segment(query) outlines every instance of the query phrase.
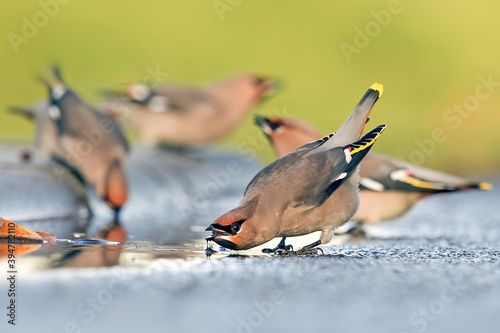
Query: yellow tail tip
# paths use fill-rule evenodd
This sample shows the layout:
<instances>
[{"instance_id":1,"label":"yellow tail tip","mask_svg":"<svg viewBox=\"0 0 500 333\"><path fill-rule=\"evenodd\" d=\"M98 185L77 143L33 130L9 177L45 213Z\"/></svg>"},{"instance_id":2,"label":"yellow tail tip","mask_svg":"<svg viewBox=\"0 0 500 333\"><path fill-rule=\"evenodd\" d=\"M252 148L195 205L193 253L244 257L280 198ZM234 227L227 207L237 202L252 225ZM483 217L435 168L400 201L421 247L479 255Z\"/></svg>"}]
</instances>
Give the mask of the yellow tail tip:
<instances>
[{"instance_id":1,"label":"yellow tail tip","mask_svg":"<svg viewBox=\"0 0 500 333\"><path fill-rule=\"evenodd\" d=\"M376 82L369 88L371 89L379 92L379 97L382 96L383 92L383 84Z\"/></svg>"},{"instance_id":2,"label":"yellow tail tip","mask_svg":"<svg viewBox=\"0 0 500 333\"><path fill-rule=\"evenodd\" d=\"M483 182L481 184L480 182L478 188L482 190L491 190L493 189L493 185L489 183Z\"/></svg>"}]
</instances>

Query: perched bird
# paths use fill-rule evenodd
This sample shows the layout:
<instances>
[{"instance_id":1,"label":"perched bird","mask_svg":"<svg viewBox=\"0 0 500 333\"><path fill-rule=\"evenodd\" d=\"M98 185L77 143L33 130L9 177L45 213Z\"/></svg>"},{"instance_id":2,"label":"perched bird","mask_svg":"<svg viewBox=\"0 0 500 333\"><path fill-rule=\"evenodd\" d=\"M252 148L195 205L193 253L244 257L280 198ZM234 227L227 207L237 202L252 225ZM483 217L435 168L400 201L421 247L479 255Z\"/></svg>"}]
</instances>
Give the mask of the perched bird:
<instances>
[{"instance_id":1,"label":"perched bird","mask_svg":"<svg viewBox=\"0 0 500 333\"><path fill-rule=\"evenodd\" d=\"M407 163L397 159L381 154L370 152L363 160L360 165L360 207L351 220L359 222L348 232L353 233L359 232L364 223L371 224L401 215L409 209L420 199L431 194L478 188L483 189L490 189L491 185L487 183L475 182L459 177ZM322 136L315 128L303 121L291 118L269 117L256 116L255 121L269 139L278 157L284 156L292 152L297 148Z\"/></svg>"},{"instance_id":2,"label":"perched bird","mask_svg":"<svg viewBox=\"0 0 500 333\"><path fill-rule=\"evenodd\" d=\"M36 120L39 142L43 154L73 170L75 173L79 173L85 182L93 186L98 196L104 200L116 213L116 218L127 197L127 183L124 170L125 161L128 150L128 143L119 126L109 117L87 105L73 90L69 89L63 81L58 70L53 68L48 79L43 80L49 90L49 101L46 109L42 108L33 114Z\"/></svg>"},{"instance_id":3,"label":"perched bird","mask_svg":"<svg viewBox=\"0 0 500 333\"><path fill-rule=\"evenodd\" d=\"M199 87L186 87L170 85L163 85L153 88L141 83L132 84L126 89L125 104L114 101L109 104L108 111L113 117L122 119L130 126L138 131L141 138L147 143L164 143L178 145L187 145L201 143L205 143L219 139L231 133L253 107L262 100L270 96L278 86L278 82L270 79L247 74L238 76L222 81ZM116 93L107 93L117 97Z\"/></svg>"},{"instance_id":4,"label":"perched bird","mask_svg":"<svg viewBox=\"0 0 500 333\"><path fill-rule=\"evenodd\" d=\"M359 182L358 165L377 139L386 126L378 127L361 138L360 137L371 109L382 93L383 85L375 83L366 93L346 121L336 133L305 145L275 161L259 172L250 182L238 207L221 216L207 228L213 234L206 240L212 240L220 245L231 249L244 250L260 245L276 237L283 237L278 248L270 250L286 251L285 237L304 235L317 231L322 231L320 239L297 252L305 254L313 251L316 246L327 243L331 240L332 230L350 220L356 211L359 203L358 188Z\"/></svg>"}]
</instances>

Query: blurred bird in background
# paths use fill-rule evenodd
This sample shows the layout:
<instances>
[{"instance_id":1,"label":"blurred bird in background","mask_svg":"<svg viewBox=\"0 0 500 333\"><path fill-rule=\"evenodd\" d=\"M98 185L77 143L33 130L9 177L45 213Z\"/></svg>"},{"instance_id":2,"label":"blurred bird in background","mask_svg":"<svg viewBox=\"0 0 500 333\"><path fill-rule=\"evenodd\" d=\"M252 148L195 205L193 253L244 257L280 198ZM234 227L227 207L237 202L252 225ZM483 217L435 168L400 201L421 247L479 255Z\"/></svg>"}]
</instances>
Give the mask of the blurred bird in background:
<instances>
[{"instance_id":1,"label":"blurred bird in background","mask_svg":"<svg viewBox=\"0 0 500 333\"><path fill-rule=\"evenodd\" d=\"M124 168L128 145L127 141L120 128L111 118L88 105L72 90L66 86L57 68L52 68L47 78L42 79L49 91L49 103L37 103L31 110L13 109L14 112L23 114L34 119L36 123L37 139L37 145L44 156L65 166L74 173L79 174L84 181L93 186L98 196L108 204L115 212L116 220L121 208L127 200L127 183Z\"/></svg>"},{"instance_id":2,"label":"blurred bird in background","mask_svg":"<svg viewBox=\"0 0 500 333\"><path fill-rule=\"evenodd\" d=\"M116 99L109 102L108 111L111 116L122 120L133 129L137 130L142 140L148 143L164 143L176 145L189 145L209 142L220 139L231 133L253 107L263 100L271 96L278 87L278 81L269 78L248 74L237 76L218 82L198 87L187 87L172 85L163 85L153 88L141 83L133 83L122 93L108 91L103 93L109 97L122 98L118 101L126 102L126 108L122 109L124 103L117 103Z\"/></svg>"},{"instance_id":3,"label":"blurred bird in background","mask_svg":"<svg viewBox=\"0 0 500 333\"><path fill-rule=\"evenodd\" d=\"M286 237L305 235L317 231L322 231L320 239L298 251L297 254L310 254L317 253L316 246L328 243L332 237L332 230L350 220L357 210L359 203L358 187L359 183L358 166L384 129L385 125L376 128L360 139L360 137L372 108L382 93L384 87L376 82L366 93L346 121L336 133L305 145L273 162L258 173L249 184L238 207L221 216L207 228L213 234L206 240L212 240L220 245L231 249L242 250L257 246L277 237L283 237L277 248L263 251L281 253L289 251L290 247L285 245Z\"/></svg>"},{"instance_id":4,"label":"blurred bird in background","mask_svg":"<svg viewBox=\"0 0 500 333\"><path fill-rule=\"evenodd\" d=\"M346 232L355 235L363 235L362 224L372 224L401 215L408 210L418 201L424 197L432 194L472 189L491 189L491 184L473 181L460 177L418 166L381 154L371 152L363 160L360 165L360 205L352 220L358 222ZM255 116L255 122L268 138L278 157L285 156L301 146L319 138L321 134L309 124L303 121L291 118L271 117L267 118L260 116Z\"/></svg>"}]
</instances>

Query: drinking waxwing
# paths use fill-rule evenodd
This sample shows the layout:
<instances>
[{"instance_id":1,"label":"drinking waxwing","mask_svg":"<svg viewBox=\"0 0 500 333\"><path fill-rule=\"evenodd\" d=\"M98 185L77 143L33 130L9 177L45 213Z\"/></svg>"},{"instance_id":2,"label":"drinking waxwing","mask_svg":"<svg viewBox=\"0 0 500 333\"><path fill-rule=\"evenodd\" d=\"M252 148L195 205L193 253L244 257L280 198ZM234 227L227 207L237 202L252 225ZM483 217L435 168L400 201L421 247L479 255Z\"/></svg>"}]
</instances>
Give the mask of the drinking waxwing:
<instances>
[{"instance_id":1,"label":"drinking waxwing","mask_svg":"<svg viewBox=\"0 0 500 333\"><path fill-rule=\"evenodd\" d=\"M385 125L380 126L359 139L372 108L382 93L383 85L375 83L366 93L346 121L336 133L307 144L280 158L263 169L250 182L238 207L221 216L206 229L213 234L206 240L212 240L222 246L237 250L245 250L262 244L276 237L284 237L277 248L268 251L285 251L289 248L283 243L286 237L303 235L322 230L320 240L309 245L297 252L301 254L315 253L315 246L327 243L331 240L332 230L350 220L357 210L359 203L358 188L359 184L358 165L385 128Z\"/></svg>"}]
</instances>

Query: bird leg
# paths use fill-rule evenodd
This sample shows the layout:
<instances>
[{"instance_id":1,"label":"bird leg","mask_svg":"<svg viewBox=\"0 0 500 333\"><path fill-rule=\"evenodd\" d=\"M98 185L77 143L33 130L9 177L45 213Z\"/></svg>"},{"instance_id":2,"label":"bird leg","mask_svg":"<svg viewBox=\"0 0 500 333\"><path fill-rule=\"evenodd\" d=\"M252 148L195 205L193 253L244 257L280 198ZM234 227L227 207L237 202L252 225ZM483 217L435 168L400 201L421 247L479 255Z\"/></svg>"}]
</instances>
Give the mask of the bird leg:
<instances>
[{"instance_id":1,"label":"bird leg","mask_svg":"<svg viewBox=\"0 0 500 333\"><path fill-rule=\"evenodd\" d=\"M318 241L303 247L303 248L295 252L296 255L318 255L320 251L322 255L323 254L324 254L323 250L321 248L317 248L317 246L321 244L321 240L318 240Z\"/></svg>"},{"instance_id":2,"label":"bird leg","mask_svg":"<svg viewBox=\"0 0 500 333\"><path fill-rule=\"evenodd\" d=\"M264 253L269 253L282 254L282 252L294 251L293 250L293 246L291 245L285 245L285 241L286 237L283 237L277 247L270 249L272 248L268 248L262 249L263 254Z\"/></svg>"}]
</instances>

